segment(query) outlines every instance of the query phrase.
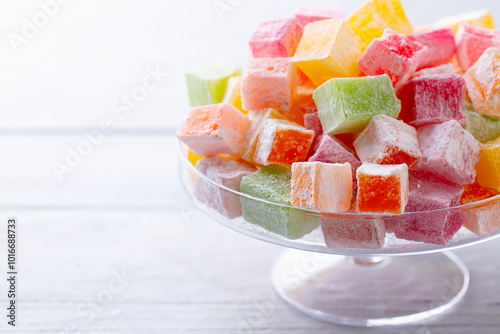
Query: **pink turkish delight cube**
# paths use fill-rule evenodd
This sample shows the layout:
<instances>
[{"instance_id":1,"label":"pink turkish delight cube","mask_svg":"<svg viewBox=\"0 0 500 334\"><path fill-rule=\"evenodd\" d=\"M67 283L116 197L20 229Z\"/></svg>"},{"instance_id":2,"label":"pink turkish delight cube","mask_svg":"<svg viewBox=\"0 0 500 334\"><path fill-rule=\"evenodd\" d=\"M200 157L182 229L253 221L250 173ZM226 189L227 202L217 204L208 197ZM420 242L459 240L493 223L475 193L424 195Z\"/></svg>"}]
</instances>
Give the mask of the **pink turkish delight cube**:
<instances>
[{"instance_id":1,"label":"pink turkish delight cube","mask_svg":"<svg viewBox=\"0 0 500 334\"><path fill-rule=\"evenodd\" d=\"M323 133L323 131L318 111L314 113L309 113L304 115L304 125L306 129L315 131L315 136L314 140Z\"/></svg>"},{"instance_id":2,"label":"pink turkish delight cube","mask_svg":"<svg viewBox=\"0 0 500 334\"><path fill-rule=\"evenodd\" d=\"M323 9L305 6L298 9L294 16L302 27L305 27L307 24L318 21L339 18L343 18L344 14L342 11L333 9Z\"/></svg>"},{"instance_id":3,"label":"pink turkish delight cube","mask_svg":"<svg viewBox=\"0 0 500 334\"><path fill-rule=\"evenodd\" d=\"M293 57L303 33L303 28L297 19L289 18L291 19L285 19L266 22L260 25L257 30L251 38L249 43L252 53L255 58L272 58Z\"/></svg>"},{"instance_id":4,"label":"pink turkish delight cube","mask_svg":"<svg viewBox=\"0 0 500 334\"><path fill-rule=\"evenodd\" d=\"M472 26L468 24L461 24L457 33L457 58L461 68L466 71L472 67L489 47L496 47L500 48L500 31L496 30Z\"/></svg>"},{"instance_id":5,"label":"pink turkish delight cube","mask_svg":"<svg viewBox=\"0 0 500 334\"><path fill-rule=\"evenodd\" d=\"M386 165L396 165L405 163L410 167L418 161L422 156L419 147L416 129L409 125L385 115L378 115L372 118L368 126L358 137L354 143L357 153L361 161L375 164Z\"/></svg>"},{"instance_id":6,"label":"pink turkish delight cube","mask_svg":"<svg viewBox=\"0 0 500 334\"><path fill-rule=\"evenodd\" d=\"M455 234L459 231L463 224L461 211L456 209L446 210L446 209L460 205L460 199L464 190L462 186L428 174L413 173L410 175L409 190L409 199L406 209L406 213L411 213L400 217L395 217L394 232L397 238L418 242L422 242L440 245L444 245L452 239Z\"/></svg>"},{"instance_id":7,"label":"pink turkish delight cube","mask_svg":"<svg viewBox=\"0 0 500 334\"><path fill-rule=\"evenodd\" d=\"M452 30L447 28L421 32L416 32L407 36L411 40L428 47L428 55L420 61L419 69L420 69L442 65L450 62L456 52L456 46L454 34Z\"/></svg>"},{"instance_id":8,"label":"pink turkish delight cube","mask_svg":"<svg viewBox=\"0 0 500 334\"><path fill-rule=\"evenodd\" d=\"M362 57L358 62L361 69L366 75L375 76L385 74L389 75L395 89L398 90L417 70L421 63L428 53L428 48L420 43L411 40L406 36L402 34L397 34L387 28L382 37L373 40Z\"/></svg>"},{"instance_id":9,"label":"pink turkish delight cube","mask_svg":"<svg viewBox=\"0 0 500 334\"><path fill-rule=\"evenodd\" d=\"M440 66L424 68L415 72L412 78L421 76L432 75L436 75L455 74L456 72L454 66L450 63L446 63L448 64L440 65Z\"/></svg>"},{"instance_id":10,"label":"pink turkish delight cube","mask_svg":"<svg viewBox=\"0 0 500 334\"><path fill-rule=\"evenodd\" d=\"M199 160L196 165L196 169L206 176L209 179L220 185L224 186L232 190L239 192L242 178L255 172L256 170L252 165L240 160L235 160L229 157L221 156L213 156L215 157L206 158ZM237 195L212 184L200 177L196 177L194 188L195 196L203 203L214 209L227 218L232 219L241 216L241 202Z\"/></svg>"},{"instance_id":11,"label":"pink turkish delight cube","mask_svg":"<svg viewBox=\"0 0 500 334\"><path fill-rule=\"evenodd\" d=\"M337 249L382 249L385 243L386 229L384 221L379 219L359 221L355 219L341 218L332 214L321 214L320 219L321 227L327 247ZM356 213L355 201L348 213Z\"/></svg>"},{"instance_id":12,"label":"pink turkish delight cube","mask_svg":"<svg viewBox=\"0 0 500 334\"><path fill-rule=\"evenodd\" d=\"M402 109L400 117L405 122L417 127L433 124L442 123L451 120L455 120L462 126L467 123L467 118L465 112L466 81L461 75L449 74L447 75L436 75L422 76L414 78L405 85L399 92L398 97L401 101L402 105Z\"/></svg>"},{"instance_id":13,"label":"pink turkish delight cube","mask_svg":"<svg viewBox=\"0 0 500 334\"><path fill-rule=\"evenodd\" d=\"M418 135L419 143L422 154L422 158L413 168L414 171L430 173L455 183L463 185L473 183L475 179L476 173L475 167L479 161L482 144L479 142L455 120L451 120L440 124L430 125L418 129Z\"/></svg>"}]
</instances>

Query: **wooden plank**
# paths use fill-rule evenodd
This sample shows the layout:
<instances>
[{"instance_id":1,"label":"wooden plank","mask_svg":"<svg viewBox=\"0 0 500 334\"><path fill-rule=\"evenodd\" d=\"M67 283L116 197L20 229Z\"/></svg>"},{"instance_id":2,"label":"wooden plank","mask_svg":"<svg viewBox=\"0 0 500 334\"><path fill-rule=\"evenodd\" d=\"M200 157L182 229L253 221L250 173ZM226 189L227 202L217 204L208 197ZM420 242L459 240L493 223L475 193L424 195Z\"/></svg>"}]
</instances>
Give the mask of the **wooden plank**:
<instances>
[{"instance_id":1,"label":"wooden plank","mask_svg":"<svg viewBox=\"0 0 500 334\"><path fill-rule=\"evenodd\" d=\"M240 235L195 212L188 216L182 209L162 212L71 212L16 212L22 225L20 233L20 314L18 331L29 333L64 333L64 327L75 324L81 332L100 333L168 332L173 333L323 333L339 331L347 333L363 333L367 330L332 325L312 319L295 311L276 297L269 283L270 270L281 248ZM458 255L467 262L473 275L471 289L462 303L452 312L427 324L377 331L385 333L496 333L500 327L500 297L496 278L500 272L500 266L495 255L500 248L499 240L458 251ZM126 283L121 289L115 278L120 271L125 271ZM6 302L2 294L0 304ZM6 332L15 332L5 327Z\"/></svg>"}]
</instances>

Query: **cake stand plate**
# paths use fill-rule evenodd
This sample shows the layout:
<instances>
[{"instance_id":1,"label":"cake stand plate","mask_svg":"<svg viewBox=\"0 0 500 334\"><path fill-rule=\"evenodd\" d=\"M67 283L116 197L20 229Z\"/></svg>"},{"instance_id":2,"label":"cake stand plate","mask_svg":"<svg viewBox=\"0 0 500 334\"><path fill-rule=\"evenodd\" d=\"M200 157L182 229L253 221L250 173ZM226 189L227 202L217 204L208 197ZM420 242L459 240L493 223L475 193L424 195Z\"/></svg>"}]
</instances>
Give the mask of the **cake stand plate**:
<instances>
[{"instance_id":1,"label":"cake stand plate","mask_svg":"<svg viewBox=\"0 0 500 334\"><path fill-rule=\"evenodd\" d=\"M419 322L444 313L458 303L465 294L469 285L470 278L468 269L454 254L447 252L433 254L383 258L379 257L352 257L291 250L286 250L277 262L272 275L272 282L279 295L294 308L310 316L326 321L339 324L368 327L401 325Z\"/></svg>"}]
</instances>

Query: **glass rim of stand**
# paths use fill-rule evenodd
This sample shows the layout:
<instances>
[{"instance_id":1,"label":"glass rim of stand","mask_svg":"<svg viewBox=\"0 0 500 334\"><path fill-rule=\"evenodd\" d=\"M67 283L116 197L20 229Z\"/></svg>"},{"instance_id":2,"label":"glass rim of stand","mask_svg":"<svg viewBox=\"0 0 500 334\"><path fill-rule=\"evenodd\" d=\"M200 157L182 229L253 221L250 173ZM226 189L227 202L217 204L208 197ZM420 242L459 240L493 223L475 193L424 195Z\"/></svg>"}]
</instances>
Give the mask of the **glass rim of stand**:
<instances>
[{"instance_id":1,"label":"glass rim of stand","mask_svg":"<svg viewBox=\"0 0 500 334\"><path fill-rule=\"evenodd\" d=\"M238 232L260 240L294 249L337 255L369 257L381 257L421 255L442 252L446 250L453 250L475 245L495 239L500 237L500 231L484 236L479 236L467 230L471 236L465 240L453 240L444 245L431 244L397 239L407 243L402 247L375 249L331 248L316 242L306 242L303 238L295 240L289 239L268 231L256 231L254 224L248 223L253 228L245 228L237 224L231 224L232 220L224 217L211 208L207 207L203 211L216 221ZM406 212L400 215L382 214L347 213L325 212L275 203L239 192L220 184L209 178L198 170L188 159L188 147L178 139L179 166L182 186L193 201L203 206L187 187L182 178L182 168L187 167L191 173L205 182L235 196L279 208L297 210L304 216L318 217L326 215L331 219L347 220L359 222L378 220L388 220L396 218L409 218L424 214L433 214L455 212L460 212L484 208L494 204L500 205L500 195L476 202L448 208L417 212ZM466 227L462 227L461 231Z\"/></svg>"}]
</instances>

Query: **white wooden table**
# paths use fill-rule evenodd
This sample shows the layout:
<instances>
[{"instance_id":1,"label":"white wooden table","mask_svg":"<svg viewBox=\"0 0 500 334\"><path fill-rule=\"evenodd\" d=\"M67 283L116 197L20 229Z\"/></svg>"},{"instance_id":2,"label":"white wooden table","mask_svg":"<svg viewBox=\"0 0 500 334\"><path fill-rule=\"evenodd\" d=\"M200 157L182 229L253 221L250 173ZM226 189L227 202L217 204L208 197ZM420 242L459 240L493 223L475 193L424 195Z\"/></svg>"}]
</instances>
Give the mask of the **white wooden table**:
<instances>
[{"instance_id":1,"label":"white wooden table","mask_svg":"<svg viewBox=\"0 0 500 334\"><path fill-rule=\"evenodd\" d=\"M214 8L215 1L111 0L68 1L16 51L7 36L22 33L26 19L32 21L42 10L37 0L0 2L0 76L0 255L0 333L276 333L363 333L369 330L336 326L314 320L296 312L275 297L269 278L274 259L283 249L238 234L210 220L192 208L178 181L174 132L189 107L182 74L189 68L212 58L223 58L244 65L247 53L246 41L259 22L288 15L304 1L292 0L285 2L264 0L242 1L220 0L233 8L221 17ZM455 310L429 323L403 328L370 330L383 333L500 333L499 240L455 252L471 267L472 281L468 294ZM19 218L19 299L18 328L8 328L4 315L7 285L4 279L6 248L5 221L10 215ZM488 7L500 18L500 7L495 0L459 1L422 1L403 1L409 16L416 26L437 20L440 16ZM155 70L166 72L144 98L130 106L124 105L126 96L138 92L144 80ZM70 150L86 151L60 179L54 171L54 163L66 164ZM315 0L315 5L337 7L351 13L363 1ZM94 133L102 124L114 127L101 138ZM89 130L97 143L85 148Z\"/></svg>"},{"instance_id":2,"label":"white wooden table","mask_svg":"<svg viewBox=\"0 0 500 334\"><path fill-rule=\"evenodd\" d=\"M270 285L270 273L275 259L283 249L238 234L214 222L192 207L178 182L175 161L175 140L173 136L153 136L149 137L111 137L109 146L104 149L99 165L89 163L87 180L97 179L100 183L69 181L71 187L77 187L80 191L71 193L64 185L45 196L34 190L35 180L21 180L21 175L13 178L19 185L12 195L2 192L1 201L9 204L2 206L0 221L5 221L9 215L19 218L20 279L19 284L19 326L15 329L8 329L3 320L0 324L0 332L39 333L242 333L363 333L369 330L332 325L311 319L293 310L276 297ZM383 333L500 333L500 262L498 258L500 240L455 252L470 266L472 277L471 287L465 299L451 312L431 322L409 327L373 331ZM27 152L32 156L32 165L22 173L36 173L56 141L71 139L66 137L35 137L24 139L24 146L14 150L0 145L2 156L9 155L13 161L25 161ZM0 258L5 259L5 234L2 227L0 235ZM5 304L5 283L0 283L0 306ZM13 179L1 172L0 184L7 184ZM35 156L28 148L36 143L42 148ZM128 178L116 172L127 167ZM32 204L41 200L41 205Z\"/></svg>"}]
</instances>

